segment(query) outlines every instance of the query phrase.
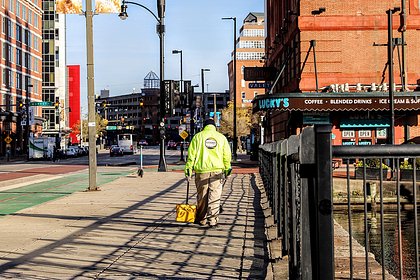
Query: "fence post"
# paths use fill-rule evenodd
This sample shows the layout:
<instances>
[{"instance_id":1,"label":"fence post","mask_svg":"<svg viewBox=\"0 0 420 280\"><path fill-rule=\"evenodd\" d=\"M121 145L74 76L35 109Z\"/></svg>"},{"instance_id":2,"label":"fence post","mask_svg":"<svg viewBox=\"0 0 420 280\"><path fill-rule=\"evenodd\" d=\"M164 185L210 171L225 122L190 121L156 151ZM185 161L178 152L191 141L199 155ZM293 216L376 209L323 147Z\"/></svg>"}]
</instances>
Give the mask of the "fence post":
<instances>
[{"instance_id":1,"label":"fence post","mask_svg":"<svg viewBox=\"0 0 420 280\"><path fill-rule=\"evenodd\" d=\"M331 126L318 126L305 128L301 134L300 153L302 193L302 279L326 280L330 280L334 279L334 250L333 243L334 239L332 209L332 160L331 133Z\"/></svg>"},{"instance_id":2,"label":"fence post","mask_svg":"<svg viewBox=\"0 0 420 280\"><path fill-rule=\"evenodd\" d=\"M332 186L332 156L331 133L331 125L320 125L315 127L315 150L317 166L316 201L317 209L317 217L318 225L316 234L317 240L317 248L316 253L318 276L316 279L321 279L325 280L334 279L334 227L333 223Z\"/></svg>"},{"instance_id":3,"label":"fence post","mask_svg":"<svg viewBox=\"0 0 420 280\"><path fill-rule=\"evenodd\" d=\"M302 190L302 267L302 279L313 279L314 272L317 268L313 268L314 263L313 258L314 251L317 248L313 248L315 227L316 223L315 221L316 217L314 209L315 209L314 205L315 179L316 162L315 157L315 144L314 127L306 127L300 136L300 149L299 153L300 165L300 171Z\"/></svg>"}]
</instances>

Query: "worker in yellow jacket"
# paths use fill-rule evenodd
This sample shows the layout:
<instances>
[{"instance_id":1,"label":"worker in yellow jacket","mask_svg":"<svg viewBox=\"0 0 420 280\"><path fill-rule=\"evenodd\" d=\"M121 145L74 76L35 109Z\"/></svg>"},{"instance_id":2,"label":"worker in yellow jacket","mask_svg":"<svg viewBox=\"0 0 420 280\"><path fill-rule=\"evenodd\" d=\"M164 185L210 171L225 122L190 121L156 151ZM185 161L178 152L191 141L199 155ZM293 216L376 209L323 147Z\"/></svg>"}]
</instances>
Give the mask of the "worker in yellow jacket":
<instances>
[{"instance_id":1,"label":"worker in yellow jacket","mask_svg":"<svg viewBox=\"0 0 420 280\"><path fill-rule=\"evenodd\" d=\"M223 180L231 174L231 152L229 144L225 136L217 131L214 120L210 119L205 121L203 130L194 136L189 146L187 161L185 167L185 175L189 181L194 170L195 173L195 180L197 191L197 209L195 222L203 226L208 226L212 227L216 226L219 220L220 202L222 191Z\"/></svg>"}]
</instances>

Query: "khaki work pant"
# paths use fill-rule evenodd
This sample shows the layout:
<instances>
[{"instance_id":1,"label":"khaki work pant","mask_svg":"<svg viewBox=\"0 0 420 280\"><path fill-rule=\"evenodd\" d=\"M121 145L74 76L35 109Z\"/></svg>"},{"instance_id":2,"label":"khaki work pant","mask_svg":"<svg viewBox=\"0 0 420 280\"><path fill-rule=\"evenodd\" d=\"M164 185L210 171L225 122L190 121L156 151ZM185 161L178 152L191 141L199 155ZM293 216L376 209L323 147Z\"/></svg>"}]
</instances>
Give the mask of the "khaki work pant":
<instances>
[{"instance_id":1,"label":"khaki work pant","mask_svg":"<svg viewBox=\"0 0 420 280\"><path fill-rule=\"evenodd\" d=\"M220 205L220 201L222 193L223 179L223 172L211 172L209 173L196 173L195 177L195 181L197 190L197 201L196 222L203 224L207 223L211 225L216 225L219 220Z\"/></svg>"}]
</instances>

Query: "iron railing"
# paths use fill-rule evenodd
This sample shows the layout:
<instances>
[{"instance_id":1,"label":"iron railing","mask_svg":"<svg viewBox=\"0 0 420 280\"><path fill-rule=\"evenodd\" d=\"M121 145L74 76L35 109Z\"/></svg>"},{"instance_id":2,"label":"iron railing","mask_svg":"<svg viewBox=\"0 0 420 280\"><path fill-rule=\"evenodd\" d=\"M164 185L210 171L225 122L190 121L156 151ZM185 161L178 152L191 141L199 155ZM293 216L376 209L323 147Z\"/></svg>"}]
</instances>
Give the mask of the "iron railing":
<instances>
[{"instance_id":1,"label":"iron railing","mask_svg":"<svg viewBox=\"0 0 420 280\"><path fill-rule=\"evenodd\" d=\"M277 237L281 242L281 257L288 256L289 264L289 279L334 279L336 273L351 279L359 277L369 278L380 273L383 279L419 279L419 261L417 177L420 171L416 171L416 157L420 157L420 146L414 145L333 146L331 144L331 128L327 126L316 126L304 129L301 135L272 143L261 145L259 151L260 173L268 199ZM378 175L369 178L369 162L378 164ZM401 166L411 166L409 181L403 181ZM334 226L349 232L346 237L334 236ZM360 228L354 226L354 218L364 222ZM354 253L364 247L363 262L359 253ZM410 220L410 226L405 225L406 215ZM335 259L339 261L335 269ZM374 187L379 188L377 194ZM334 220L339 221L334 225Z\"/></svg>"}]
</instances>

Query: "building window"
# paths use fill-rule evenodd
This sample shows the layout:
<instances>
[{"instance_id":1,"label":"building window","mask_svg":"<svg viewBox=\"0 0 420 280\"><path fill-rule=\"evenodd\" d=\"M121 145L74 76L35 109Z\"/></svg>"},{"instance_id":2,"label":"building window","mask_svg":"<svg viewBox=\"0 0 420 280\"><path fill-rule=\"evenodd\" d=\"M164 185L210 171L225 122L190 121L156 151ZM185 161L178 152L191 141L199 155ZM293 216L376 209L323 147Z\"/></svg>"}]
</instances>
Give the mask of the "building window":
<instances>
[{"instance_id":1,"label":"building window","mask_svg":"<svg viewBox=\"0 0 420 280\"><path fill-rule=\"evenodd\" d=\"M8 44L7 47L7 54L8 58L7 61L12 63L13 61L13 57L12 46Z\"/></svg>"},{"instance_id":2,"label":"building window","mask_svg":"<svg viewBox=\"0 0 420 280\"><path fill-rule=\"evenodd\" d=\"M244 79L241 79L241 87L245 87L246 85L246 83Z\"/></svg>"},{"instance_id":3,"label":"building window","mask_svg":"<svg viewBox=\"0 0 420 280\"><path fill-rule=\"evenodd\" d=\"M8 70L8 77L7 84L8 82L8 87L13 87L13 74L11 70Z\"/></svg>"},{"instance_id":4,"label":"building window","mask_svg":"<svg viewBox=\"0 0 420 280\"><path fill-rule=\"evenodd\" d=\"M240 60L258 60L262 59L262 57L266 54L263 52L237 52L237 59Z\"/></svg>"},{"instance_id":5,"label":"building window","mask_svg":"<svg viewBox=\"0 0 420 280\"><path fill-rule=\"evenodd\" d=\"M25 41L24 43L28 46L30 47L31 45L31 35L29 30L25 30Z\"/></svg>"},{"instance_id":6,"label":"building window","mask_svg":"<svg viewBox=\"0 0 420 280\"><path fill-rule=\"evenodd\" d=\"M22 26L21 26L17 24L16 25L16 40L19 42L23 41L22 40Z\"/></svg>"},{"instance_id":7,"label":"building window","mask_svg":"<svg viewBox=\"0 0 420 280\"><path fill-rule=\"evenodd\" d=\"M21 12L20 11L21 7L21 3L18 1L16 1L16 16L19 17L20 17Z\"/></svg>"},{"instance_id":8,"label":"building window","mask_svg":"<svg viewBox=\"0 0 420 280\"><path fill-rule=\"evenodd\" d=\"M35 69L33 69L35 72L39 72L38 66L39 67L38 59L36 58L34 58L34 67L33 68Z\"/></svg>"},{"instance_id":9,"label":"building window","mask_svg":"<svg viewBox=\"0 0 420 280\"><path fill-rule=\"evenodd\" d=\"M16 65L21 66L22 64L22 52L21 50L17 48L16 51Z\"/></svg>"},{"instance_id":10,"label":"building window","mask_svg":"<svg viewBox=\"0 0 420 280\"><path fill-rule=\"evenodd\" d=\"M241 40L239 43L239 48L265 48L265 44L263 40Z\"/></svg>"},{"instance_id":11,"label":"building window","mask_svg":"<svg viewBox=\"0 0 420 280\"><path fill-rule=\"evenodd\" d=\"M42 98L43 101L55 102L55 93L54 89L43 89Z\"/></svg>"},{"instance_id":12,"label":"building window","mask_svg":"<svg viewBox=\"0 0 420 280\"><path fill-rule=\"evenodd\" d=\"M16 73L16 89L22 89L22 75L20 73Z\"/></svg>"},{"instance_id":13,"label":"building window","mask_svg":"<svg viewBox=\"0 0 420 280\"><path fill-rule=\"evenodd\" d=\"M241 34L242 37L265 37L265 34L264 29L244 29Z\"/></svg>"},{"instance_id":14,"label":"building window","mask_svg":"<svg viewBox=\"0 0 420 280\"><path fill-rule=\"evenodd\" d=\"M3 67L2 74L2 84L6 86L7 86L7 69L4 69Z\"/></svg>"},{"instance_id":15,"label":"building window","mask_svg":"<svg viewBox=\"0 0 420 280\"><path fill-rule=\"evenodd\" d=\"M25 57L24 62L24 66L28 69L30 69L30 54L26 53L24 55Z\"/></svg>"},{"instance_id":16,"label":"building window","mask_svg":"<svg viewBox=\"0 0 420 280\"><path fill-rule=\"evenodd\" d=\"M43 128L46 129L55 129L55 109L47 109L43 108L42 113L42 117L47 121L43 122L44 126Z\"/></svg>"},{"instance_id":17,"label":"building window","mask_svg":"<svg viewBox=\"0 0 420 280\"><path fill-rule=\"evenodd\" d=\"M13 13L14 11L13 12L13 7L14 5L13 0L9 0L9 11Z\"/></svg>"}]
</instances>

